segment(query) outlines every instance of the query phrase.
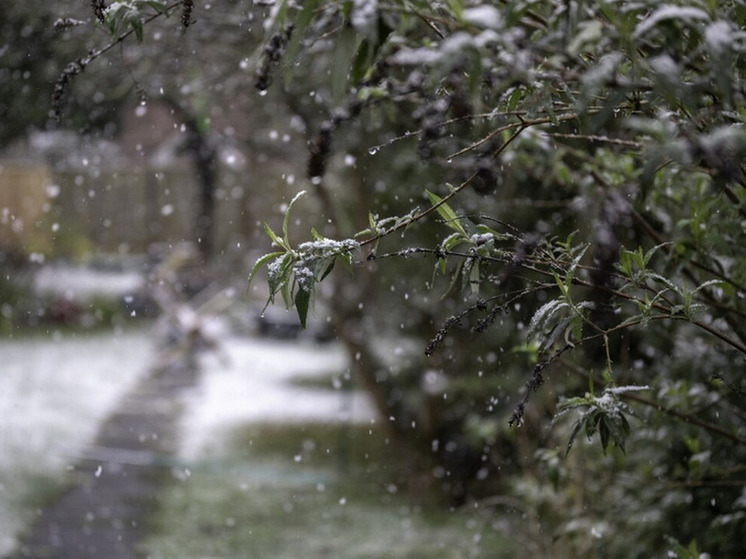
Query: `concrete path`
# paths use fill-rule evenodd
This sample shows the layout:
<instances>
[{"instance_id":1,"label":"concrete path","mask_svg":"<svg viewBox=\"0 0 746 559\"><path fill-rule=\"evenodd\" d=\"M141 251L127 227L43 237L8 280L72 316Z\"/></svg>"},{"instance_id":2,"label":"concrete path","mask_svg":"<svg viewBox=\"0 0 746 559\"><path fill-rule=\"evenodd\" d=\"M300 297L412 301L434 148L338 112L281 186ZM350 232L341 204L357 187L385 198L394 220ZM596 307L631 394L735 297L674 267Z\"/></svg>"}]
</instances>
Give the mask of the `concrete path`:
<instances>
[{"instance_id":1,"label":"concrete path","mask_svg":"<svg viewBox=\"0 0 746 559\"><path fill-rule=\"evenodd\" d=\"M70 486L58 499L41 512L33 529L15 554L7 559L133 559L137 557L137 544L147 531L147 522L158 505L157 496L159 488L172 477L171 459L176 450L176 429L181 410L181 395L197 382L197 366L183 362L166 366L149 374L128 394L121 400L119 406L101 427L93 445L85 449L70 474Z\"/></svg>"}]
</instances>

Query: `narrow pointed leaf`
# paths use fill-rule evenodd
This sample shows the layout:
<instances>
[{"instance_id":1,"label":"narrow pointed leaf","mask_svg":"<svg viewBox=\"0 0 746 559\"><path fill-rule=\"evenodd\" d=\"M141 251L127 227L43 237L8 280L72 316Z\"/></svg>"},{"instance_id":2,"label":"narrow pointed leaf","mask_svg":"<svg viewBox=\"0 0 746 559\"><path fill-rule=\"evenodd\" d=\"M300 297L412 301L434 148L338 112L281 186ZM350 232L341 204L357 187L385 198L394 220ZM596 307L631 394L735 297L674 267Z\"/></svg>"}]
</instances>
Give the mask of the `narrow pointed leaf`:
<instances>
[{"instance_id":1,"label":"narrow pointed leaf","mask_svg":"<svg viewBox=\"0 0 746 559\"><path fill-rule=\"evenodd\" d=\"M461 234L467 238L467 234L458 217L448 204L444 202L442 198L426 189L426 193L431 203L441 217L443 218L445 225Z\"/></svg>"},{"instance_id":2,"label":"narrow pointed leaf","mask_svg":"<svg viewBox=\"0 0 746 559\"><path fill-rule=\"evenodd\" d=\"M285 248L287 251L288 247L285 244L282 239L280 239L277 235L265 221L264 226L264 230L267 235L275 246Z\"/></svg>"},{"instance_id":3,"label":"narrow pointed leaf","mask_svg":"<svg viewBox=\"0 0 746 559\"><path fill-rule=\"evenodd\" d=\"M301 197L305 195L306 191L299 191L293 198L288 205L287 209L284 216L282 227L283 238L284 242L284 246L289 249L290 246L288 232L289 221L292 209L294 205Z\"/></svg>"},{"instance_id":4,"label":"narrow pointed leaf","mask_svg":"<svg viewBox=\"0 0 746 559\"><path fill-rule=\"evenodd\" d=\"M310 292L299 288L295 296L295 305L297 314L301 324L302 329L306 329L307 318L310 300Z\"/></svg>"}]
</instances>

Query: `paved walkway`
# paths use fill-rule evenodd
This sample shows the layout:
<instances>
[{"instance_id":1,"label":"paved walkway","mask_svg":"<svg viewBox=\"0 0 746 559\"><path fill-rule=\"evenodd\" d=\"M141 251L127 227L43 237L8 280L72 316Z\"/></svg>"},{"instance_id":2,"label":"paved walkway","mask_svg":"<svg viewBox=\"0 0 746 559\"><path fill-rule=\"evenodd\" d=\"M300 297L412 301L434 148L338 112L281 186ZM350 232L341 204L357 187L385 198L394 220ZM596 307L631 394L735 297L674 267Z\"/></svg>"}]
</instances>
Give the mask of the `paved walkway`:
<instances>
[{"instance_id":1,"label":"paved walkway","mask_svg":"<svg viewBox=\"0 0 746 559\"><path fill-rule=\"evenodd\" d=\"M169 458L176 450L175 429L181 410L180 395L197 381L197 367L182 363L164 367L149 374L128 394L122 399L117 409L101 427L93 445L85 450L70 475L70 488L41 513L33 529L18 551L7 559L133 559L137 558L137 543L146 533L148 520L158 505L157 495L160 487L172 477Z\"/></svg>"}]
</instances>

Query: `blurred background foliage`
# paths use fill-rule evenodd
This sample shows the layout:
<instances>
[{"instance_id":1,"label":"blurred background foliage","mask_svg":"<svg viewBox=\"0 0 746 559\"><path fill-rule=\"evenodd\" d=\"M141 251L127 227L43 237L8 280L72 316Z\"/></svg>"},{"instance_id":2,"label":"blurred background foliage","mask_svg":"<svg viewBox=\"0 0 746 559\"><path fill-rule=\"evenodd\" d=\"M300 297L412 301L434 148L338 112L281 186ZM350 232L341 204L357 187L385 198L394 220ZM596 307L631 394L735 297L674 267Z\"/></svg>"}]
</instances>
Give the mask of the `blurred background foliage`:
<instances>
[{"instance_id":1,"label":"blurred background foliage","mask_svg":"<svg viewBox=\"0 0 746 559\"><path fill-rule=\"evenodd\" d=\"M742 557L746 514L746 380L746 303L743 48L746 10L740 1L586 2L372 0L277 2L195 5L184 22L185 2L112 2L101 17L70 2L3 5L5 26L31 54L17 59L4 49L0 115L10 115L8 99L21 99L2 143L39 129L63 127L84 135L128 141L134 154L154 154L169 136L143 127L128 133L125 115L163 107L178 135L171 153L186 154L198 180L191 193L198 200L192 229L202 242L205 264L246 276L259 253L268 251L260 222L279 232L289 200L302 188L313 196L298 200L288 220L287 247L274 247L286 264L274 278L288 290L290 303L314 294L353 359L356 379L367 389L400 449L415 457L411 485L436 490L450 506L477 502L507 516L519 532L534 534L535 553L555 557L646 557L663 553ZM235 225L240 247L209 230L217 221L212 205L227 175L218 165L231 149L249 162L233 184L246 189L244 210ZM351 253L338 245L305 244L312 226L323 239L354 239L352 275L341 266L320 283L326 268L307 266ZM57 17L75 18L80 24L53 26ZM297 279L310 268L311 287Z\"/></svg>"}]
</instances>

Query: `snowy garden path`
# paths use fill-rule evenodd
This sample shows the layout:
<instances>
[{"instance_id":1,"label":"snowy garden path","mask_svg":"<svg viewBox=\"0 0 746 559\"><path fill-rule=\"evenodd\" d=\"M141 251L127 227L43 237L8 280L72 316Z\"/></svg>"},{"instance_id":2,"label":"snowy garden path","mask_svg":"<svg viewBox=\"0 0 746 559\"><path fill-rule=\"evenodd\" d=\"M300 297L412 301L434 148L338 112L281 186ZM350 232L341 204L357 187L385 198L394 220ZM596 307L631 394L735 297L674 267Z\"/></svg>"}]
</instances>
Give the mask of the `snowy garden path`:
<instances>
[{"instance_id":1,"label":"snowy garden path","mask_svg":"<svg viewBox=\"0 0 746 559\"><path fill-rule=\"evenodd\" d=\"M188 469L190 461L198 461L219 448L232 429L251 422L370 421L374 414L365 397L358 393L293 385L293 379L340 375L346 370L347 362L339 347L228 336L220 343L220 353L200 356L197 367L180 360L151 370L128 382L129 386L108 407L108 417L99 425L97 434L88 436L74 448L68 447L68 489L39 513L26 537L8 559L84 559L88 558L127 559L137 557L137 543L147 532L148 517L156 510L158 493L171 477ZM95 342L74 366L75 357L66 353L69 367L86 367L86 363L96 362ZM35 431L44 431L46 424L54 424L54 409L45 409L48 421L33 425ZM27 366L43 377L45 364ZM99 351L106 351L106 342L102 339ZM127 360L121 360L120 367L128 368ZM36 351L44 351L44 347L36 345ZM96 391L89 398L96 399Z\"/></svg>"},{"instance_id":2,"label":"snowy garden path","mask_svg":"<svg viewBox=\"0 0 746 559\"><path fill-rule=\"evenodd\" d=\"M145 376L131 392L124 396L113 413L101 427L93 444L87 447L72 472L71 486L60 498L41 513L31 534L13 558L22 559L84 559L89 558L128 559L137 557L134 547L147 528L147 517L155 510L158 488L168 470L162 467L176 450L175 429L180 412L179 393L196 383L195 367L170 366Z\"/></svg>"}]
</instances>

